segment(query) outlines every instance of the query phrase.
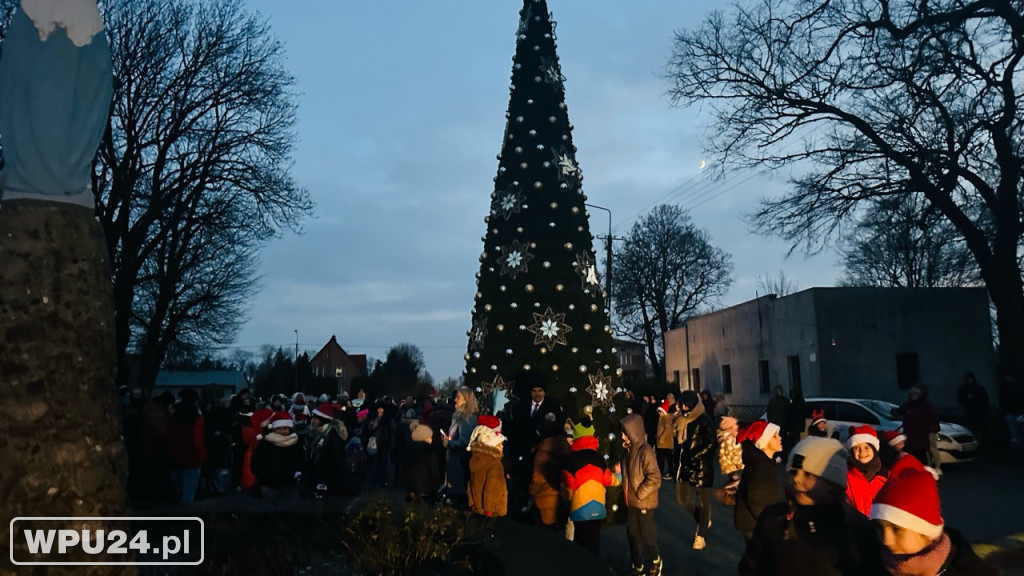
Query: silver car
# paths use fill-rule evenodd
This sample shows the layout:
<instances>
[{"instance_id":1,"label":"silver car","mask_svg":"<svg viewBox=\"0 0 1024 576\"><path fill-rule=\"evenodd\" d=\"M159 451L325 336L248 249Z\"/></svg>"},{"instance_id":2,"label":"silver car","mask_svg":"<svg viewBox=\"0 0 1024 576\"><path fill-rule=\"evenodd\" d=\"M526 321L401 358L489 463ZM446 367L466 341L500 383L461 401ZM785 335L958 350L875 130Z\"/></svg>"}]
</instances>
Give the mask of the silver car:
<instances>
[{"instance_id":1,"label":"silver car","mask_svg":"<svg viewBox=\"0 0 1024 576\"><path fill-rule=\"evenodd\" d=\"M839 431L839 440L845 443L848 437L850 426L870 425L880 432L901 429L902 423L898 416L898 405L885 401L869 399L823 398L806 398L805 431L810 422L812 409L823 409L826 418L835 431ZM980 456L978 440L969 429L958 424L942 421L940 425L937 446L940 452L941 464L946 464L970 461Z\"/></svg>"}]
</instances>

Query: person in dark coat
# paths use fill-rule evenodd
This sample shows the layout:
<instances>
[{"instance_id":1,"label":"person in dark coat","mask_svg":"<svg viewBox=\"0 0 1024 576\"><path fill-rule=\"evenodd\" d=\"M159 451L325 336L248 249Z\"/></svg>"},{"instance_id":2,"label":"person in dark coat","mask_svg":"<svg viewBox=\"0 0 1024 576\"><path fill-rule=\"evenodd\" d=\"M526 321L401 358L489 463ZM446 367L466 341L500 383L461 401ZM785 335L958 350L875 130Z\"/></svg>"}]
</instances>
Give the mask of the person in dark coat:
<instances>
[{"instance_id":1,"label":"person in dark coat","mask_svg":"<svg viewBox=\"0 0 1024 576\"><path fill-rule=\"evenodd\" d=\"M903 424L902 429L907 438L905 451L914 456L922 463L927 463L938 471L939 462L932 462L930 435L938 433L939 429L939 418L935 407L919 387L913 387L908 390L907 400L898 408Z\"/></svg>"},{"instance_id":2,"label":"person in dark coat","mask_svg":"<svg viewBox=\"0 0 1024 576\"><path fill-rule=\"evenodd\" d=\"M623 445L626 450L625 460L621 466L623 491L627 508L627 539L630 550L632 573L636 575L643 574L646 569L649 574L660 574L663 566L657 539L657 525L653 514L659 503L658 493L661 485L661 476L654 450L647 442L642 415L632 414L621 420Z\"/></svg>"},{"instance_id":3,"label":"person in dark coat","mask_svg":"<svg viewBox=\"0 0 1024 576\"><path fill-rule=\"evenodd\" d=\"M305 473L303 477L306 494L312 493L319 499L331 494L339 494L343 483L345 450L348 439L348 431L343 422L335 418L335 408L330 403L322 403L314 408L310 414L308 431L305 437Z\"/></svg>"},{"instance_id":4,"label":"person in dark coat","mask_svg":"<svg viewBox=\"0 0 1024 576\"><path fill-rule=\"evenodd\" d=\"M410 435L411 441L404 452L402 466L403 473L401 477L402 485L410 500L418 498L430 500L435 496L442 479L441 470L435 449L432 445L434 433L429 425L414 421L410 424L411 430Z\"/></svg>"},{"instance_id":5,"label":"person in dark coat","mask_svg":"<svg viewBox=\"0 0 1024 576\"><path fill-rule=\"evenodd\" d=\"M973 372L966 372L964 376L964 381L958 389L957 398L962 407L967 418L968 427L980 441L984 442L988 438L989 418L989 399L987 390L977 380Z\"/></svg>"},{"instance_id":6,"label":"person in dark coat","mask_svg":"<svg viewBox=\"0 0 1024 576\"><path fill-rule=\"evenodd\" d=\"M881 558L881 546L873 522L846 503L845 494L847 452L838 441L828 438L806 437L791 450L787 463L790 474L785 490L787 501L766 507L759 517L738 568L739 576L880 576L886 574Z\"/></svg>"},{"instance_id":7,"label":"person in dark coat","mask_svg":"<svg viewBox=\"0 0 1024 576\"><path fill-rule=\"evenodd\" d=\"M704 407L696 393L691 390L681 392L680 399L681 412L677 422L681 421L686 423L676 428L681 437L676 436L680 446L679 464L676 476L676 501L688 512L692 514L697 525L697 529L692 548L699 550L706 546L705 537L711 522L711 500L713 493L716 438L715 428L710 418L704 411Z\"/></svg>"},{"instance_id":8,"label":"person in dark coat","mask_svg":"<svg viewBox=\"0 0 1024 576\"><path fill-rule=\"evenodd\" d=\"M878 525L883 545L881 556L885 569L894 576L912 575L919 576L994 576L998 572L974 553L972 547L960 533L945 527L941 512L938 488L934 476L913 459L907 459L908 465L902 465L893 475L879 494L871 509L870 516Z\"/></svg>"},{"instance_id":9,"label":"person in dark coat","mask_svg":"<svg viewBox=\"0 0 1024 576\"><path fill-rule=\"evenodd\" d=\"M743 470L737 491L734 509L734 524L748 542L751 538L759 515L768 506L784 501L785 497L779 474L779 465L774 458L782 449L782 440L779 426L759 419L742 431L740 444L742 449Z\"/></svg>"},{"instance_id":10,"label":"person in dark coat","mask_svg":"<svg viewBox=\"0 0 1024 576\"><path fill-rule=\"evenodd\" d=\"M301 480L301 472L304 466L304 458L303 447L293 429L294 423L290 414L284 411L274 413L269 426L273 430L262 438L254 450L252 458L252 469L259 482L261 489L274 491L280 498L292 493Z\"/></svg>"}]
</instances>

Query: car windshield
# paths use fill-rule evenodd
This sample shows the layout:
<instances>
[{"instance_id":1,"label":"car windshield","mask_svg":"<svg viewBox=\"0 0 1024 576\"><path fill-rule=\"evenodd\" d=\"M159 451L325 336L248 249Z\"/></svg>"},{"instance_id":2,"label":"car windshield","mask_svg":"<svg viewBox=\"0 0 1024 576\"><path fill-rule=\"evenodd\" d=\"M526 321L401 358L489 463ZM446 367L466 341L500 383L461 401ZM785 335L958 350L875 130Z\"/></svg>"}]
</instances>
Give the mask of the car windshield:
<instances>
[{"instance_id":1,"label":"car windshield","mask_svg":"<svg viewBox=\"0 0 1024 576\"><path fill-rule=\"evenodd\" d=\"M893 419L893 410L898 409L897 405L889 402L877 400L863 399L857 401L872 411L886 419Z\"/></svg>"}]
</instances>

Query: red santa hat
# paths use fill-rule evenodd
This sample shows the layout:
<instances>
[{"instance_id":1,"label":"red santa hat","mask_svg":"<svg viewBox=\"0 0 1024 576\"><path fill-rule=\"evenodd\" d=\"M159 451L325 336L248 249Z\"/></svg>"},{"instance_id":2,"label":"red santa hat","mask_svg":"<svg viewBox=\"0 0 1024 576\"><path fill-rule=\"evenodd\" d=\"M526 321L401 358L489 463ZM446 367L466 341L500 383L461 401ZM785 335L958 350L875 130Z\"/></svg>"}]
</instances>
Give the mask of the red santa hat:
<instances>
[{"instance_id":1,"label":"red santa hat","mask_svg":"<svg viewBox=\"0 0 1024 576\"><path fill-rule=\"evenodd\" d=\"M250 421L253 426L261 430L266 426L273 417L274 413L269 407L265 407L255 412L250 418Z\"/></svg>"},{"instance_id":2,"label":"red santa hat","mask_svg":"<svg viewBox=\"0 0 1024 576\"><path fill-rule=\"evenodd\" d=\"M763 449L775 434L780 432L780 427L776 424L768 422L764 420L756 420L741 432L737 439L740 443L745 440L750 440L759 449Z\"/></svg>"},{"instance_id":3,"label":"red santa hat","mask_svg":"<svg viewBox=\"0 0 1024 576\"><path fill-rule=\"evenodd\" d=\"M279 428L294 428L294 422L292 417L289 413L282 410L275 413L273 415L270 422L270 428L274 429Z\"/></svg>"},{"instance_id":4,"label":"red santa hat","mask_svg":"<svg viewBox=\"0 0 1024 576\"><path fill-rule=\"evenodd\" d=\"M333 419L333 415L335 411L334 405L327 403L320 403L317 407L313 409L312 414L313 415L323 419L329 420Z\"/></svg>"},{"instance_id":5,"label":"red santa hat","mask_svg":"<svg viewBox=\"0 0 1024 576\"><path fill-rule=\"evenodd\" d=\"M478 417L477 423L482 426L486 426L496 432L501 433L502 429L502 421L497 417L492 415L484 414Z\"/></svg>"},{"instance_id":6,"label":"red santa hat","mask_svg":"<svg viewBox=\"0 0 1024 576\"><path fill-rule=\"evenodd\" d=\"M896 447L896 445L902 442L906 442L907 438L900 430L896 430L882 432L884 439L889 446Z\"/></svg>"},{"instance_id":7,"label":"red santa hat","mask_svg":"<svg viewBox=\"0 0 1024 576\"><path fill-rule=\"evenodd\" d=\"M851 449L856 445L864 443L872 445L877 453L880 448L880 444L877 433L871 426L866 425L862 426L850 426L850 435L847 442L847 448Z\"/></svg>"},{"instance_id":8,"label":"red santa hat","mask_svg":"<svg viewBox=\"0 0 1024 576\"><path fill-rule=\"evenodd\" d=\"M943 534L944 522L941 513L939 494L935 477L918 462L909 458L901 458L909 464L902 467L891 476L877 496L871 508L870 517L876 520L883 520L928 537L934 540Z\"/></svg>"},{"instance_id":9,"label":"red santa hat","mask_svg":"<svg viewBox=\"0 0 1024 576\"><path fill-rule=\"evenodd\" d=\"M815 425L821 422L826 422L825 413L823 409L820 408L812 410L812 420L811 425Z\"/></svg>"},{"instance_id":10,"label":"red santa hat","mask_svg":"<svg viewBox=\"0 0 1024 576\"><path fill-rule=\"evenodd\" d=\"M666 399L657 409L657 411L666 414L668 414L670 405L668 401Z\"/></svg>"}]
</instances>

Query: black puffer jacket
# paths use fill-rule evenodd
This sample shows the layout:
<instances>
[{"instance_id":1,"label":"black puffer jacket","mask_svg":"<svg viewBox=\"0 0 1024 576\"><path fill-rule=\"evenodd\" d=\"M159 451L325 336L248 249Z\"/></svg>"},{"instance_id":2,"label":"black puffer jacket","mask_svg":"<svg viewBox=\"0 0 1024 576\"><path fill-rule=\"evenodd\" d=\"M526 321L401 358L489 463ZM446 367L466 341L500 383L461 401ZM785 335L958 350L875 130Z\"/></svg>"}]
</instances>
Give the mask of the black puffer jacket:
<instances>
[{"instance_id":1,"label":"black puffer jacket","mask_svg":"<svg viewBox=\"0 0 1024 576\"><path fill-rule=\"evenodd\" d=\"M697 487L713 487L714 479L715 450L717 437L711 420L706 413L702 413L686 426L686 437L680 446L680 454L679 465L676 477L676 482L686 482Z\"/></svg>"},{"instance_id":2,"label":"black puffer jacket","mask_svg":"<svg viewBox=\"0 0 1024 576\"><path fill-rule=\"evenodd\" d=\"M757 518L766 507L784 501L785 497L779 471L779 464L755 446L752 441L747 440L742 443L742 458L744 467L737 491L734 512L734 526L749 540L754 530Z\"/></svg>"},{"instance_id":3,"label":"black puffer jacket","mask_svg":"<svg viewBox=\"0 0 1024 576\"><path fill-rule=\"evenodd\" d=\"M807 507L791 505L787 502L772 505L765 509L759 517L753 534L738 567L739 576L889 576L882 563L880 543L873 522L844 501L840 494L834 504Z\"/></svg>"}]
</instances>

